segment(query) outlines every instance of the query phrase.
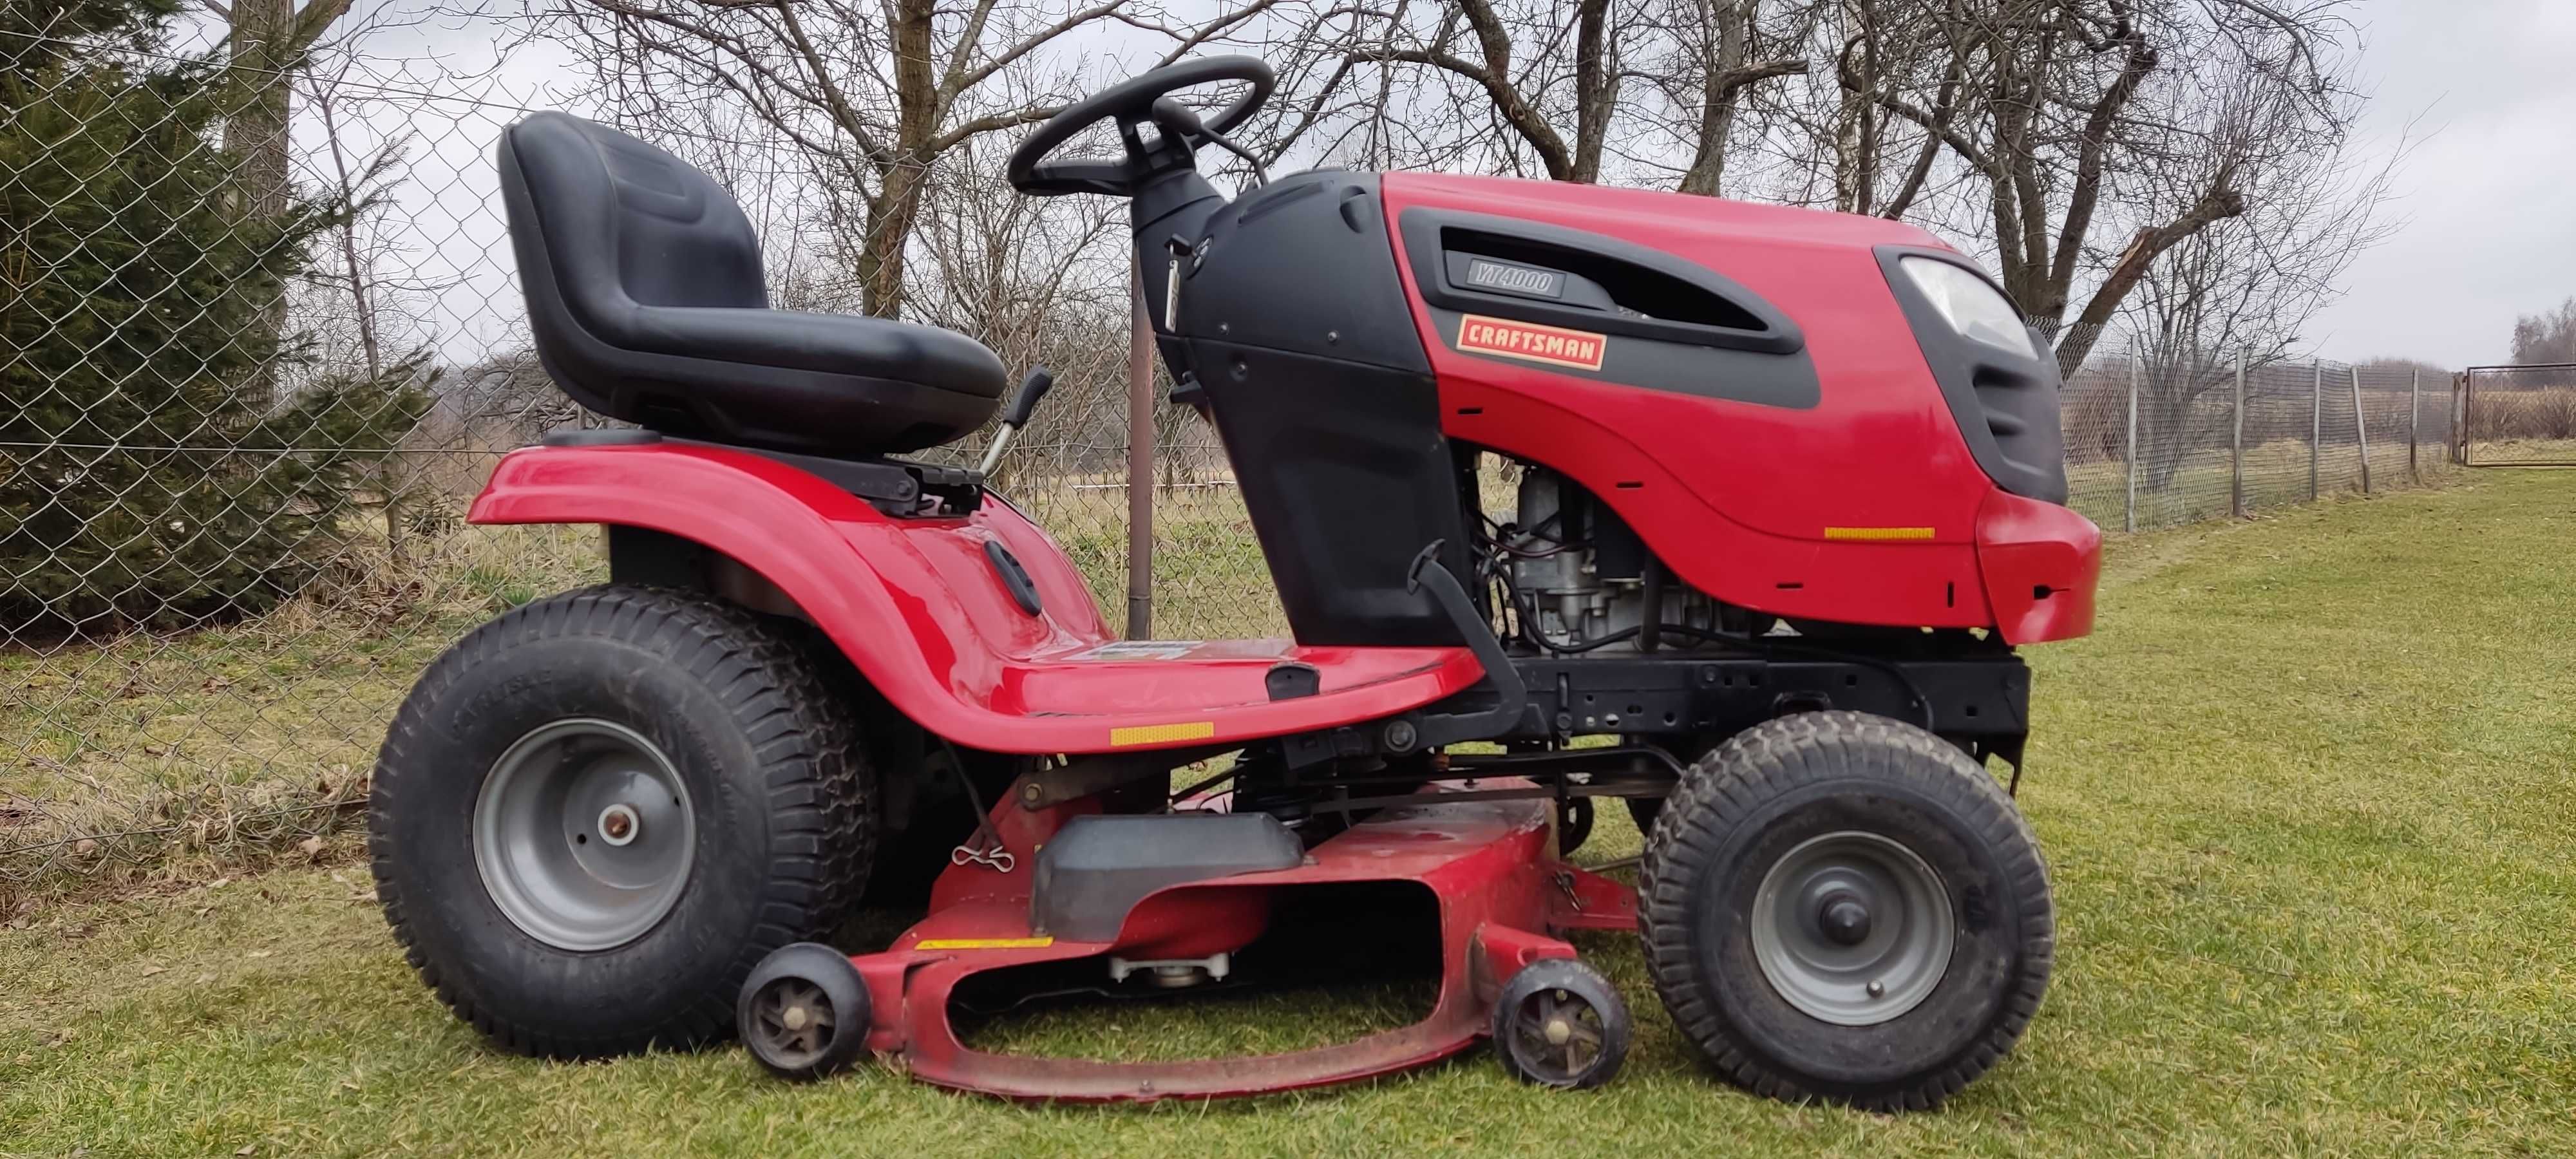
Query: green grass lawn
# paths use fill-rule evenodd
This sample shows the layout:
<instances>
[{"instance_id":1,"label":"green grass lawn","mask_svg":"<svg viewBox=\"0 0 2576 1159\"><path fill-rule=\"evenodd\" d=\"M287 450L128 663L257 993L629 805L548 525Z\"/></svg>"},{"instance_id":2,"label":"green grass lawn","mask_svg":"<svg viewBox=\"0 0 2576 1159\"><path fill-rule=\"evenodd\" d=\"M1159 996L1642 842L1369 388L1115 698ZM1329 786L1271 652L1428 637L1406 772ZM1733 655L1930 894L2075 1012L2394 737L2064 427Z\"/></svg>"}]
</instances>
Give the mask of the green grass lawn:
<instances>
[{"instance_id":1,"label":"green grass lawn","mask_svg":"<svg viewBox=\"0 0 2576 1159\"><path fill-rule=\"evenodd\" d=\"M416 983L382 928L360 866L331 864L34 913L0 934L0 1154L560 1153L576 1148L781 1154L1734 1153L2567 1154L2576 1150L2576 611L2576 472L2494 472L2459 487L2279 511L2259 521L2142 536L2115 544L2095 637L2031 653L2040 674L2031 772L2021 795L2049 853L2062 921L2057 984L2021 1049L1941 1113L1893 1118L1765 1102L1712 1081L1669 1027L1625 938L1584 941L1636 1008L1640 1033L1624 1076L1601 1092L1559 1095L1513 1084L1482 1052L1418 1074L1337 1091L1240 1103L1117 1109L1029 1108L940 1093L876 1067L807 1088L766 1081L737 1050L572 1065L531 1062L488 1051ZM1373 990L1329 997L1071 1011L999 1026L984 1041L1018 1050L1164 1057L1290 1047L1386 1022L1405 995ZM1634 846L1634 831L1606 818L1601 855Z\"/></svg>"}]
</instances>

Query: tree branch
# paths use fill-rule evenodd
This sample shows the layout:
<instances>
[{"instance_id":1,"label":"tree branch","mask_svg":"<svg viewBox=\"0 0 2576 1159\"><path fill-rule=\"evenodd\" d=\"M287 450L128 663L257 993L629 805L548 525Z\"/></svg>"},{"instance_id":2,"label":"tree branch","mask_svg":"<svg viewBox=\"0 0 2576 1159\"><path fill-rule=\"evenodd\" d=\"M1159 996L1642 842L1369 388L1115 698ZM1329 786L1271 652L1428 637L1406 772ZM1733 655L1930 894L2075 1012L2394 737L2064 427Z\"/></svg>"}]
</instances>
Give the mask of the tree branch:
<instances>
[{"instance_id":1,"label":"tree branch","mask_svg":"<svg viewBox=\"0 0 2576 1159\"><path fill-rule=\"evenodd\" d=\"M1917 125L1980 171L1992 174L1996 172L1996 167L1989 152L1957 131L1948 112L1925 111L1893 93L1881 91L1873 96L1881 108Z\"/></svg>"},{"instance_id":2,"label":"tree branch","mask_svg":"<svg viewBox=\"0 0 2576 1159\"><path fill-rule=\"evenodd\" d=\"M1920 195L1943 144L1942 133L1946 131L1956 110L1956 99L1963 80L1964 62L1954 56L1950 69L1939 90L1933 113L1933 122L1938 128L1927 128L1923 142L1903 184L1878 215L1888 220L1899 220Z\"/></svg>"},{"instance_id":3,"label":"tree branch","mask_svg":"<svg viewBox=\"0 0 2576 1159\"><path fill-rule=\"evenodd\" d=\"M1189 51L1274 7L1278 0L1255 0L1233 11L1227 15L1203 26L1188 36L1179 39L1178 43L1158 61L1156 67L1162 67L1176 62Z\"/></svg>"},{"instance_id":4,"label":"tree branch","mask_svg":"<svg viewBox=\"0 0 2576 1159\"><path fill-rule=\"evenodd\" d=\"M1041 121L1053 116L1065 107L1061 105L1031 106L1008 112L982 115L959 123L935 138L926 152L932 154L943 153L975 135L1012 128Z\"/></svg>"},{"instance_id":5,"label":"tree branch","mask_svg":"<svg viewBox=\"0 0 2576 1159\"><path fill-rule=\"evenodd\" d=\"M1541 162L1552 179L1569 180L1574 170L1573 160L1562 139L1504 78L1453 54L1417 49L1379 49L1351 53L1355 60L1410 63L1440 68L1476 82L1484 89L1497 114L1540 155ZM1462 0L1462 3L1481 5L1479 0Z\"/></svg>"},{"instance_id":6,"label":"tree branch","mask_svg":"<svg viewBox=\"0 0 2576 1159\"><path fill-rule=\"evenodd\" d=\"M2048 277L2052 295L2062 298L2069 291L2097 205L2108 150L2117 118L2146 78L2159 64L2159 54L2134 30L2126 40L2126 58L2118 75L2092 109L2080 134L2076 171L2068 193L2067 209L2058 234L2057 249Z\"/></svg>"},{"instance_id":7,"label":"tree branch","mask_svg":"<svg viewBox=\"0 0 2576 1159\"><path fill-rule=\"evenodd\" d=\"M2232 174L2223 169L2200 199L2180 216L2165 225L2139 229L2074 323L2060 332L2066 335L2056 349L2061 375L2071 375L2086 359L2101 330L2160 255L2217 222L2242 215L2247 209L2246 197L2232 187Z\"/></svg>"},{"instance_id":8,"label":"tree branch","mask_svg":"<svg viewBox=\"0 0 2576 1159\"><path fill-rule=\"evenodd\" d=\"M1070 13L1056 22L1022 39L978 66L963 73L953 73L941 87L940 102L942 112L957 95L1050 41L1088 22L1112 14L1125 5L1125 0L1105 0L1105 2Z\"/></svg>"}]
</instances>

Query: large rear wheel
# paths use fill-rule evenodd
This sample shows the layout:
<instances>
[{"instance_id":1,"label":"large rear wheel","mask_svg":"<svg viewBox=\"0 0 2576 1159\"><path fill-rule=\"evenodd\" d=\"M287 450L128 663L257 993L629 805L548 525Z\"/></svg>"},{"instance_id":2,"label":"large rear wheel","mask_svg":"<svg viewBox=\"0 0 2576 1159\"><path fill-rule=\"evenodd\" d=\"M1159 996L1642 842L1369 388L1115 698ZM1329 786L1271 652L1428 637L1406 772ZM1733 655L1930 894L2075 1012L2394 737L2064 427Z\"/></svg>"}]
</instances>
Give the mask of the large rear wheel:
<instances>
[{"instance_id":1,"label":"large rear wheel","mask_svg":"<svg viewBox=\"0 0 2576 1159\"><path fill-rule=\"evenodd\" d=\"M1669 798L1647 841L1640 886L1641 925L1650 976L1681 1030L1728 1078L1758 1093L1790 1100L1825 1099L1883 1111L1935 1106L1987 1070L2015 1044L2040 1004L2054 955L2053 907L2032 832L1992 776L1954 746L1919 728L1865 713L1792 714L1745 731L1693 765Z\"/></svg>"},{"instance_id":2,"label":"large rear wheel","mask_svg":"<svg viewBox=\"0 0 2576 1159\"><path fill-rule=\"evenodd\" d=\"M560 595L513 610L470 634L431 665L396 716L375 769L369 819L372 863L385 916L419 974L456 1013L507 1050L573 1058L706 1042L729 1032L741 983L767 952L828 931L861 888L875 830L872 781L846 711L776 627L738 606L682 593L613 585Z\"/></svg>"}]
</instances>

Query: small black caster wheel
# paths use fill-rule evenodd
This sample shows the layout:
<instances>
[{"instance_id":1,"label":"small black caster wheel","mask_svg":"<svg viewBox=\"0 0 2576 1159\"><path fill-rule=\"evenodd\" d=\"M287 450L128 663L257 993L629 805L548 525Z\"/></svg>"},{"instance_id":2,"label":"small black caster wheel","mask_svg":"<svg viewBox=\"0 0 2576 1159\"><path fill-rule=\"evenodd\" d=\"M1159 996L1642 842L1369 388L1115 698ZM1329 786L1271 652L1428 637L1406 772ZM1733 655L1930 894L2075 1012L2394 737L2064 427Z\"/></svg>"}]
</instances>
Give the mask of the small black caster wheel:
<instances>
[{"instance_id":1,"label":"small black caster wheel","mask_svg":"<svg viewBox=\"0 0 2576 1159\"><path fill-rule=\"evenodd\" d=\"M1610 1081L1622 1066L1634 1031L1630 1015L1617 990L1592 967L1571 959L1542 959L1522 969L1506 983L1494 1009L1492 1032L1495 1049L1507 1074L1542 1086L1575 1089L1598 1087Z\"/></svg>"},{"instance_id":2,"label":"small black caster wheel","mask_svg":"<svg viewBox=\"0 0 2576 1159\"><path fill-rule=\"evenodd\" d=\"M1566 800L1557 806L1558 857L1569 855L1584 844L1593 831L1595 812L1593 800L1587 797L1574 797Z\"/></svg>"},{"instance_id":3,"label":"small black caster wheel","mask_svg":"<svg viewBox=\"0 0 2576 1159\"><path fill-rule=\"evenodd\" d=\"M756 1060L774 1075L798 1081L818 1079L846 1068L864 1054L871 1018L870 1000L864 981L845 955L823 944L804 942L786 945L766 956L749 975L737 1004L738 1034Z\"/></svg>"}]
</instances>

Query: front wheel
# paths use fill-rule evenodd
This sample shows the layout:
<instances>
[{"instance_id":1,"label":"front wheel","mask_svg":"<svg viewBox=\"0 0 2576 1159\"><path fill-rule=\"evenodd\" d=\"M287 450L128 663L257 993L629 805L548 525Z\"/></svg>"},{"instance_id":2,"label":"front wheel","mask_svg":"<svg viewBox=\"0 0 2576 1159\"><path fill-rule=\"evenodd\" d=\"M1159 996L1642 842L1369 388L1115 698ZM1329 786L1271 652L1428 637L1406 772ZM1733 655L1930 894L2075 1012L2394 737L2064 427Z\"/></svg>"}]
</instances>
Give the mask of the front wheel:
<instances>
[{"instance_id":1,"label":"front wheel","mask_svg":"<svg viewBox=\"0 0 2576 1159\"><path fill-rule=\"evenodd\" d=\"M2054 950L2053 904L2034 837L1996 781L1956 747L1919 728L1859 712L1792 714L1745 731L1693 765L1668 799L1648 838L1641 874L1641 928L1650 976L1681 1030L1728 1078L1760 1094L1791 1100L1824 1099L1876 1110L1929 1108L1967 1085L2008 1051L2026 1028L2047 986Z\"/></svg>"},{"instance_id":2,"label":"front wheel","mask_svg":"<svg viewBox=\"0 0 2576 1159\"><path fill-rule=\"evenodd\" d=\"M560 595L518 608L474 631L431 665L397 714L375 768L368 828L372 865L385 917L420 975L456 1013L505 1049L576 1058L706 1042L731 1030L738 987L765 953L830 929L860 889L875 828L871 777L845 711L779 630L741 607L674 592L611 585Z\"/></svg>"}]
</instances>

